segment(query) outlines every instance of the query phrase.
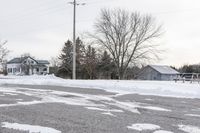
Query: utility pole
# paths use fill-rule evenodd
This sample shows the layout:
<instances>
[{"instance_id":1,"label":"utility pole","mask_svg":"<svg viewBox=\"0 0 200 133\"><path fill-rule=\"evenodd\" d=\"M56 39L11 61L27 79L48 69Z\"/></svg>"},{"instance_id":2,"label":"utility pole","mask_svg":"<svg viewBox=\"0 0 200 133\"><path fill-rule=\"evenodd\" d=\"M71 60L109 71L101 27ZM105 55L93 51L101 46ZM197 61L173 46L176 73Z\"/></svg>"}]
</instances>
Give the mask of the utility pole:
<instances>
[{"instance_id":1,"label":"utility pole","mask_svg":"<svg viewBox=\"0 0 200 133\"><path fill-rule=\"evenodd\" d=\"M73 10L73 68L72 77L75 81L76 77L76 6L83 5L85 5L85 3L77 3L77 1L75 0L72 2L70 2L68 3L72 4L74 9Z\"/></svg>"},{"instance_id":2,"label":"utility pole","mask_svg":"<svg viewBox=\"0 0 200 133\"><path fill-rule=\"evenodd\" d=\"M76 5L77 7L76 3L77 5L76 0L74 0L74 9L73 24L73 76L72 74L74 81L76 78Z\"/></svg>"}]
</instances>

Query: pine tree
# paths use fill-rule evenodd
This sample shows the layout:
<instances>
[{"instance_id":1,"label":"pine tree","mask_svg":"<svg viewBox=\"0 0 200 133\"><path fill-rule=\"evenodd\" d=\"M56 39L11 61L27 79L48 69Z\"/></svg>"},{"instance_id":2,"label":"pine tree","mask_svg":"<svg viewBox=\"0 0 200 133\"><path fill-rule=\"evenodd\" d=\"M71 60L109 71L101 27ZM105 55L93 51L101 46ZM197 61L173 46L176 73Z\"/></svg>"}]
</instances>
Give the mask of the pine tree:
<instances>
[{"instance_id":1,"label":"pine tree","mask_svg":"<svg viewBox=\"0 0 200 133\"><path fill-rule=\"evenodd\" d=\"M111 74L115 71L115 66L113 62L111 57L110 56L107 51L103 51L105 52L103 53L98 64L98 69L99 77L102 78L110 79L111 78Z\"/></svg>"},{"instance_id":2,"label":"pine tree","mask_svg":"<svg viewBox=\"0 0 200 133\"><path fill-rule=\"evenodd\" d=\"M73 47L72 43L69 39L64 45L64 47L63 47L61 55L59 57L60 60L62 61L61 68L67 70L65 71L69 72L70 75L72 70L72 66L73 52L72 54Z\"/></svg>"},{"instance_id":3,"label":"pine tree","mask_svg":"<svg viewBox=\"0 0 200 133\"><path fill-rule=\"evenodd\" d=\"M59 59L60 59L62 63L61 62L61 66L59 70L58 75L70 77L71 79L72 72L73 56L73 44L69 39L65 44L63 48L59 57ZM79 39L81 38L77 38L76 43L76 64L77 76L78 78L80 73L81 74L83 68L82 66L83 58L84 58L83 54L84 50L84 46L81 40Z\"/></svg>"}]
</instances>

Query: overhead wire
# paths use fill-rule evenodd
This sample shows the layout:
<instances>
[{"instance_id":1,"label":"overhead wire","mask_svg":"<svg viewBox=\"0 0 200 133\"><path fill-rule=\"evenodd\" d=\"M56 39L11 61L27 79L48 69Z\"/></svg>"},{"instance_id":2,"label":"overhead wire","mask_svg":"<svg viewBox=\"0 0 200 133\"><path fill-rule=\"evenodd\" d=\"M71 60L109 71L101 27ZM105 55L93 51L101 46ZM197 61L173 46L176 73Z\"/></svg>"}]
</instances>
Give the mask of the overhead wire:
<instances>
[{"instance_id":1,"label":"overhead wire","mask_svg":"<svg viewBox=\"0 0 200 133\"><path fill-rule=\"evenodd\" d=\"M53 14L51 13L58 13L56 12L51 12L53 11L57 11L55 10L51 10L53 8L48 8L50 9L50 12L47 12L44 13L44 11L41 15L41 16L45 15L45 14L46 13L46 15L50 15L49 14L49 13ZM55 26L54 25L46 26L49 27L53 27L57 26L61 25L65 25L70 22L65 22L63 23L58 25L57 23ZM80 20L76 23L79 23L88 21L90 20ZM19 20L17 20L21 23L24 22L22 18L19 17ZM16 20L11 20L12 23L16 23L18 21ZM28 15L28 17L33 17L30 15ZM36 27L39 27L37 25L33 25ZM59 10L60 10L60 8L56 8ZM37 16L38 18L38 14L36 14ZM41 28L37 28L40 29L41 31ZM25 17L27 16L22 16ZM27 19L25 19L26 20L27 22ZM29 26L32 27L33 27L33 26ZM46 11L48 11L47 9ZM31 21L32 20L30 20L30 21ZM40 15L39 15L39 16L40 16ZM29 20L28 20L28 21L29 21Z\"/></svg>"},{"instance_id":2,"label":"overhead wire","mask_svg":"<svg viewBox=\"0 0 200 133\"><path fill-rule=\"evenodd\" d=\"M58 4L57 6L57 4L53 6L49 7L50 6L46 7L45 2L42 4L40 4L36 7L40 7L37 9L43 9L38 11L42 11L39 13L35 13L36 8L32 13L28 13L27 11L27 17L26 14L21 16L18 16L16 20L15 16L14 18L10 17L12 18L6 22L11 21L13 23L18 23L16 22L24 23L22 22L33 21L30 19L30 20L26 18L30 18L35 17L37 18L39 17L48 16L54 13L58 13L62 11L67 11L67 8L65 6ZM159 14L157 15L166 14L177 13L190 11L194 11L194 9L185 9L187 10L183 10L171 11L163 12L151 13L154 14ZM115 1L113 0L105 0L107 1L97 0L93 1L89 0L86 0L84 1L88 3L86 4L97 4L99 2L105 3L106 1L108 2ZM56 27L60 28L59 25L62 26L66 26L64 25L71 23L65 21L65 22L58 24L46 26L47 28L43 27L46 29L50 28L50 27L54 28L52 27L56 28ZM79 22L78 23L90 21L91 20L79 20ZM37 29L41 30L44 28L38 28ZM33 26L38 27L37 25L32 26L35 27ZM31 29L30 33L32 31ZM67 0L66 3L67 5ZM24 10L26 10L25 8ZM31 25L30 26L31 28Z\"/></svg>"},{"instance_id":3,"label":"overhead wire","mask_svg":"<svg viewBox=\"0 0 200 133\"><path fill-rule=\"evenodd\" d=\"M8 22L13 21L11 22L16 21L20 21L27 18L35 17L39 16L48 15L54 13L56 13L60 11L64 11L68 10L64 7L58 6L52 6L54 7L45 8L47 9L37 10L37 14L34 10L34 12L26 12L25 14L21 13L23 14L19 13L17 16L13 16L6 19L7 18L1 19L1 22Z\"/></svg>"}]
</instances>

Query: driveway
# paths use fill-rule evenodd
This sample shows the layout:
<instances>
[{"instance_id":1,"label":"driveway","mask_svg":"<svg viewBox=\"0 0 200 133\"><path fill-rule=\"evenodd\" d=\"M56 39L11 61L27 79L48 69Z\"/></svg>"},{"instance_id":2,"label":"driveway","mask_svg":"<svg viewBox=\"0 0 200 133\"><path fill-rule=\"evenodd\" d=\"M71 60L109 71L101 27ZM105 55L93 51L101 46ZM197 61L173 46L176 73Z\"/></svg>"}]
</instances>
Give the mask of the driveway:
<instances>
[{"instance_id":1,"label":"driveway","mask_svg":"<svg viewBox=\"0 0 200 133\"><path fill-rule=\"evenodd\" d=\"M43 133L47 128L49 132L55 133L59 132L66 133L186 133L200 133L200 99L187 99L181 98L163 97L144 95L131 94L127 95L123 95L107 92L103 90L83 88L76 88L53 86L23 85L7 85L9 84L0 86L0 121L1 125L0 130L1 133L22 133L35 132L37 131Z\"/></svg>"}]
</instances>

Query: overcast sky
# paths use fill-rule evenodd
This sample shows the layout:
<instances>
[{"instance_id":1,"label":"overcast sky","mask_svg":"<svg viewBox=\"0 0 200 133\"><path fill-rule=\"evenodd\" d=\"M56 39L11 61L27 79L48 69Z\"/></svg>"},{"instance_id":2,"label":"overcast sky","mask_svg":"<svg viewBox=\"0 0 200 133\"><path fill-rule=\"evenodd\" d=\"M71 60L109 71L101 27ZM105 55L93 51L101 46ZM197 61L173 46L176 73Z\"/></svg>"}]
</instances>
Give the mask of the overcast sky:
<instances>
[{"instance_id":1,"label":"overcast sky","mask_svg":"<svg viewBox=\"0 0 200 133\"><path fill-rule=\"evenodd\" d=\"M67 3L71 0L0 0L0 40L8 40L7 48L11 51L9 58L19 56L24 53L29 53L39 59L49 59L58 55L65 41L72 38L72 6ZM93 23L98 16L101 8L117 8L119 7L131 11L137 11L144 13L152 14L157 20L157 22L163 24L163 28L165 33L161 41L165 52L162 56L162 60L155 64L163 64L176 66L180 66L184 64L195 63L200 63L200 6L200 0L79 0L79 2L88 3L84 6L79 6L77 14L77 34L81 34L86 31L91 31L93 28Z\"/></svg>"}]
</instances>

